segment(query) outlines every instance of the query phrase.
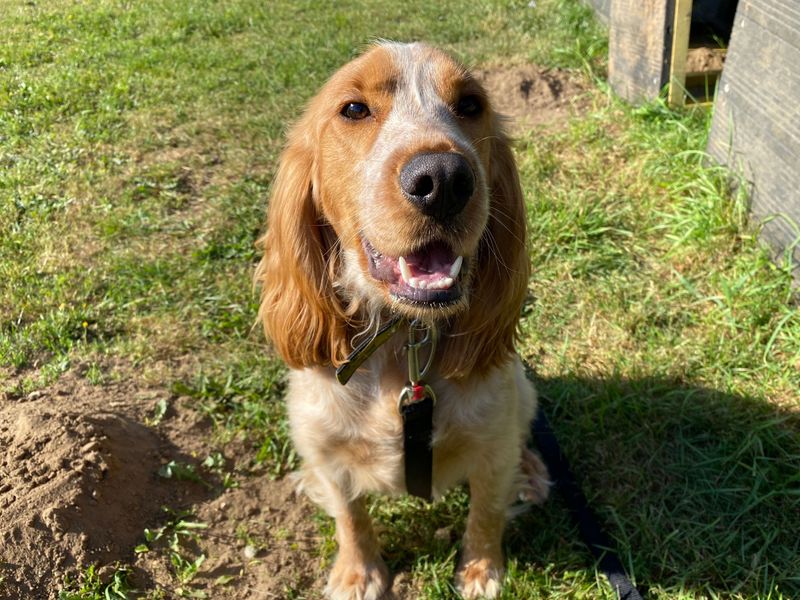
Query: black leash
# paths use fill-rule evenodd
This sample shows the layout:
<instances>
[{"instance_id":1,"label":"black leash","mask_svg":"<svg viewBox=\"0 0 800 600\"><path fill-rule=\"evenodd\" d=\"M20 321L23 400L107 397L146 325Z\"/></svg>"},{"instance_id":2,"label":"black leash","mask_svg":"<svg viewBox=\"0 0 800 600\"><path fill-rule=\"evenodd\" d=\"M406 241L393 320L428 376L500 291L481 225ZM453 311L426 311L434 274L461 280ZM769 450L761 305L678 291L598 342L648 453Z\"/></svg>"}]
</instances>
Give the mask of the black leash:
<instances>
[{"instance_id":1,"label":"black leash","mask_svg":"<svg viewBox=\"0 0 800 600\"><path fill-rule=\"evenodd\" d=\"M532 425L532 432L540 452L555 486L560 492L574 521L578 525L582 539L598 562L598 567L607 578L621 600L642 600L640 593L629 579L619 558L613 549L612 542L602 529L572 473L567 458L563 453L544 413L540 405L536 418Z\"/></svg>"}]
</instances>

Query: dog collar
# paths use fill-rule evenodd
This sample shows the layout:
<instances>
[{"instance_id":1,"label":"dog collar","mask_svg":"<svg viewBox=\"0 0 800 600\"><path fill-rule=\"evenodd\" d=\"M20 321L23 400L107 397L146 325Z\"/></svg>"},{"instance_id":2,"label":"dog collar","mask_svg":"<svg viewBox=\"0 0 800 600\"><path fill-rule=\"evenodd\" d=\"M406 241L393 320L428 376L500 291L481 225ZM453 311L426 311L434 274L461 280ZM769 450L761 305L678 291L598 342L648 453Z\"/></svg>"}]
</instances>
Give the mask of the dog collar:
<instances>
[{"instance_id":1,"label":"dog collar","mask_svg":"<svg viewBox=\"0 0 800 600\"><path fill-rule=\"evenodd\" d=\"M408 493L432 501L432 454L433 410L436 398L433 390L423 379L432 366L438 341L438 330L435 325L428 325L416 320L408 322L400 317L396 317L379 329L373 337L363 342L350 354L346 362L336 370L337 380L344 386L360 366L406 322L408 327L408 341L406 345L408 364L408 379L398 398L398 411L403 421L404 467L405 482ZM428 358L424 367L420 368L420 350L426 346L430 346Z\"/></svg>"}]
</instances>

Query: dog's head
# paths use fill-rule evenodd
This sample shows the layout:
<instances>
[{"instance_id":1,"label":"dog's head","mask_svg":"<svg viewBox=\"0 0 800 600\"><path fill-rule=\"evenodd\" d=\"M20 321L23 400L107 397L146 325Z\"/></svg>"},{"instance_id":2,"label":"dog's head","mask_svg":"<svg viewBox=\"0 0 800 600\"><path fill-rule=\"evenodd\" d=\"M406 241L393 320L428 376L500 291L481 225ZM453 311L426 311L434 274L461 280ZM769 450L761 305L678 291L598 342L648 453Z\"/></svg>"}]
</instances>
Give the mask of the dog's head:
<instances>
[{"instance_id":1,"label":"dog's head","mask_svg":"<svg viewBox=\"0 0 800 600\"><path fill-rule=\"evenodd\" d=\"M279 167L270 202L267 232L261 242L265 253L255 276L262 287L261 321L280 354L291 367L341 363L349 353L351 336L373 316L387 311L427 321L449 320L447 349L439 363L439 371L454 377L495 365L511 352L519 310L526 289L528 272L525 245L525 215L518 178L509 146L484 89L466 69L442 52L421 44L380 43L336 72L313 99L291 133Z\"/></svg>"}]
</instances>

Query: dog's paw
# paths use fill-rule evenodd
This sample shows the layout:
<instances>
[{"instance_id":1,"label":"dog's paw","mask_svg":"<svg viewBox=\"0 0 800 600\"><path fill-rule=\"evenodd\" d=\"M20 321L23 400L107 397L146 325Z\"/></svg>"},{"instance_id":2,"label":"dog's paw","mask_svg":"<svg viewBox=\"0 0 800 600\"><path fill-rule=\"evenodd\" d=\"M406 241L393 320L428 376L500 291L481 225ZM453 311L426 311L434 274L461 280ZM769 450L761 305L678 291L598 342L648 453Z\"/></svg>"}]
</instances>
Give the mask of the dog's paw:
<instances>
[{"instance_id":1,"label":"dog's paw","mask_svg":"<svg viewBox=\"0 0 800 600\"><path fill-rule=\"evenodd\" d=\"M335 563L328 580L325 590L325 596L331 600L379 600L384 597L389 587L390 581L388 569L383 561L379 557L377 560L364 563L339 559Z\"/></svg>"},{"instance_id":2,"label":"dog's paw","mask_svg":"<svg viewBox=\"0 0 800 600\"><path fill-rule=\"evenodd\" d=\"M535 453L527 448L523 448L521 456L520 469L524 478L523 485L519 491L520 499L527 502L539 505L544 503L548 497L552 483L549 479L549 474L547 468L538 454Z\"/></svg>"},{"instance_id":3,"label":"dog's paw","mask_svg":"<svg viewBox=\"0 0 800 600\"><path fill-rule=\"evenodd\" d=\"M456 587L465 600L484 598L490 600L496 598L501 590L504 573L504 568L487 558L469 560L460 567L456 576Z\"/></svg>"}]
</instances>

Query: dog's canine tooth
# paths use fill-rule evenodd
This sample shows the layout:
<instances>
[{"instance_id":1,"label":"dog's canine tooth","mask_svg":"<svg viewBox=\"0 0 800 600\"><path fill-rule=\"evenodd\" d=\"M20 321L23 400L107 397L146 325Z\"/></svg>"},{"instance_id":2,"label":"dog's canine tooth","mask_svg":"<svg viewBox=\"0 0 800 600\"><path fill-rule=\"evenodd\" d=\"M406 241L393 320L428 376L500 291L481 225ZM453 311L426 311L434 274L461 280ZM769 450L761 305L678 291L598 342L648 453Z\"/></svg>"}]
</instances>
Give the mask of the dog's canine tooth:
<instances>
[{"instance_id":1,"label":"dog's canine tooth","mask_svg":"<svg viewBox=\"0 0 800 600\"><path fill-rule=\"evenodd\" d=\"M463 260L463 256L459 255L452 265L450 269L449 275L453 280L457 277L460 272L462 266Z\"/></svg>"},{"instance_id":2,"label":"dog's canine tooth","mask_svg":"<svg viewBox=\"0 0 800 600\"><path fill-rule=\"evenodd\" d=\"M402 278L405 282L410 284L410 281L412 278L411 270L403 256L399 256L398 263Z\"/></svg>"}]
</instances>

